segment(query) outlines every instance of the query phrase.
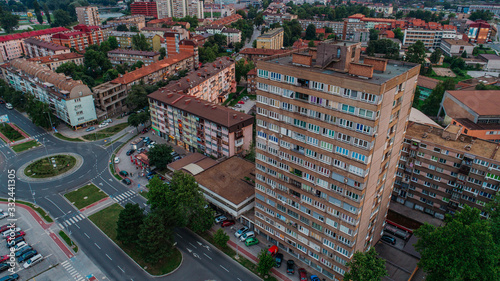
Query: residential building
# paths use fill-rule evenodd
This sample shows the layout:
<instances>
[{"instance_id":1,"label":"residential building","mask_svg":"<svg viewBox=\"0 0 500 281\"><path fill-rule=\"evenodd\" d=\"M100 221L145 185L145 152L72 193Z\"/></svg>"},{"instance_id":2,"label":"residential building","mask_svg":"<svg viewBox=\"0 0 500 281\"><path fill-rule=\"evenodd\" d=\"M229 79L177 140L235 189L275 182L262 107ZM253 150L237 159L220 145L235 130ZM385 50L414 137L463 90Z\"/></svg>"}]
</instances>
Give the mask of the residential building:
<instances>
[{"instance_id":1,"label":"residential building","mask_svg":"<svg viewBox=\"0 0 500 281\"><path fill-rule=\"evenodd\" d=\"M255 230L272 244L278 245L281 249L314 268L328 279L341 280L348 269L346 265L356 251L364 252L379 240L384 226L401 147L404 137L420 67L416 64L369 57L360 57L361 43L340 41L319 44L317 48L302 50L257 61L256 176Z\"/></svg>"},{"instance_id":2,"label":"residential building","mask_svg":"<svg viewBox=\"0 0 500 281\"><path fill-rule=\"evenodd\" d=\"M26 54L24 42L27 38L34 38L45 41L50 42L52 35L63 32L70 31L66 28L62 27L56 27L42 30L26 32L0 36L0 63L17 58L19 58Z\"/></svg>"},{"instance_id":3,"label":"residential building","mask_svg":"<svg viewBox=\"0 0 500 281\"><path fill-rule=\"evenodd\" d=\"M458 212L466 205L483 210L484 206L497 194L500 178L500 157L497 144L463 135L463 128L457 125L450 124L444 129L439 127L410 122L404 139L393 191L391 207L396 202L412 210L417 210L437 219L444 220L446 214L453 215ZM487 217L486 213L482 211L480 216Z\"/></svg>"},{"instance_id":4,"label":"residential building","mask_svg":"<svg viewBox=\"0 0 500 281\"><path fill-rule=\"evenodd\" d=\"M462 134L473 137L496 142L500 142L500 90L459 90L457 91L445 91L441 104L439 112L445 114L444 123L460 126L463 128Z\"/></svg>"},{"instance_id":5,"label":"residential building","mask_svg":"<svg viewBox=\"0 0 500 281\"><path fill-rule=\"evenodd\" d=\"M478 11L488 11L492 13L496 16L500 16L500 5L486 4L479 4L475 5L470 5L469 8L469 13L475 12Z\"/></svg>"},{"instance_id":6,"label":"residential building","mask_svg":"<svg viewBox=\"0 0 500 281\"><path fill-rule=\"evenodd\" d=\"M178 80L170 82L168 85L162 88L163 90L176 93L193 96L202 100L217 104L223 103L227 98L229 94L236 91L235 68L235 61L227 57L217 59L217 60L212 63L207 63L197 70L190 72L184 77Z\"/></svg>"},{"instance_id":7,"label":"residential building","mask_svg":"<svg viewBox=\"0 0 500 281\"><path fill-rule=\"evenodd\" d=\"M158 18L160 19L167 18L171 17L182 18L186 16L195 16L200 19L204 19L204 12L203 1L197 0L156 0L158 7Z\"/></svg>"},{"instance_id":8,"label":"residential building","mask_svg":"<svg viewBox=\"0 0 500 281\"><path fill-rule=\"evenodd\" d=\"M444 54L448 56L461 56L464 51L468 55L472 55L472 54L474 47L473 45L466 41L461 39L442 39L440 47Z\"/></svg>"},{"instance_id":9,"label":"residential building","mask_svg":"<svg viewBox=\"0 0 500 281\"><path fill-rule=\"evenodd\" d=\"M432 48L436 49L440 47L442 39L462 39L457 33L455 29L447 30L442 30L418 29L410 28L405 30L404 29L404 34L403 45L408 46L413 44L418 41L422 41L426 48Z\"/></svg>"},{"instance_id":10,"label":"residential building","mask_svg":"<svg viewBox=\"0 0 500 281\"><path fill-rule=\"evenodd\" d=\"M331 21L309 20L299 20L301 27L305 30L309 24L315 25L316 29L327 27L332 28L333 33L337 35L338 37L343 39L350 40L354 35L356 29L366 28L366 24L364 22L353 20L349 21L347 20L343 22L341 21Z\"/></svg>"},{"instance_id":11,"label":"residential building","mask_svg":"<svg viewBox=\"0 0 500 281\"><path fill-rule=\"evenodd\" d=\"M483 68L485 70L489 71L493 71L497 72L500 71L500 56L499 56L495 54L479 54L478 58L484 62L486 63Z\"/></svg>"},{"instance_id":12,"label":"residential building","mask_svg":"<svg viewBox=\"0 0 500 281\"><path fill-rule=\"evenodd\" d=\"M78 22L80 24L90 26L97 26L101 24L100 18L99 15L98 7L94 6L84 6L82 7L77 7L75 8L77 16Z\"/></svg>"},{"instance_id":13,"label":"residential building","mask_svg":"<svg viewBox=\"0 0 500 281\"><path fill-rule=\"evenodd\" d=\"M267 57L289 52L289 50L277 49L278 50L270 49L249 48L245 48L238 53L241 55L243 55L246 60L251 60L255 62L258 59Z\"/></svg>"},{"instance_id":14,"label":"residential building","mask_svg":"<svg viewBox=\"0 0 500 281\"><path fill-rule=\"evenodd\" d=\"M208 17L212 20L214 20L217 18L225 17L229 16L234 15L236 11L234 5L232 4L222 4L222 5L218 3L204 3L204 6L205 14L209 13L211 17ZM215 14L216 16L213 15Z\"/></svg>"},{"instance_id":15,"label":"residential building","mask_svg":"<svg viewBox=\"0 0 500 281\"><path fill-rule=\"evenodd\" d=\"M74 28L75 31L63 33L56 34L52 36L52 42L59 45L68 47L73 48L78 51L82 52L90 45L100 45L104 40L104 34L99 26L94 26L76 25Z\"/></svg>"},{"instance_id":16,"label":"residential building","mask_svg":"<svg viewBox=\"0 0 500 281\"><path fill-rule=\"evenodd\" d=\"M196 28L195 33L198 34L202 34L206 33L213 34L219 34L223 35L227 37L227 45L241 42L241 31L236 29L227 27L223 25L207 25L200 27Z\"/></svg>"},{"instance_id":17,"label":"residential building","mask_svg":"<svg viewBox=\"0 0 500 281\"><path fill-rule=\"evenodd\" d=\"M294 15L289 13L277 13L263 12L263 17L266 27L268 27L273 24L278 23L281 25L286 21L290 21L296 19L298 19L298 15Z\"/></svg>"},{"instance_id":18,"label":"residential building","mask_svg":"<svg viewBox=\"0 0 500 281\"><path fill-rule=\"evenodd\" d=\"M92 92L88 87L80 81L76 81L62 74L57 73L45 66L23 59L14 59L10 63L1 65L2 77L9 85L22 92L33 95L35 99L48 104L54 115L70 126L76 129L81 127L96 120L96 114Z\"/></svg>"},{"instance_id":19,"label":"residential building","mask_svg":"<svg viewBox=\"0 0 500 281\"><path fill-rule=\"evenodd\" d=\"M242 153L250 147L252 140L252 135L254 119L253 116L233 110L223 106L213 104L195 97L177 93L170 92L160 88L159 90L148 95L150 106L151 121L152 127L160 136L182 147L191 152L198 151L217 158L228 157Z\"/></svg>"},{"instance_id":20,"label":"residential building","mask_svg":"<svg viewBox=\"0 0 500 281\"><path fill-rule=\"evenodd\" d=\"M283 28L275 28L257 37L256 42L257 40L257 48L270 49L279 49L283 48L284 31Z\"/></svg>"},{"instance_id":21,"label":"residential building","mask_svg":"<svg viewBox=\"0 0 500 281\"><path fill-rule=\"evenodd\" d=\"M166 48L167 54L172 54L179 53L180 49L179 43L183 40L189 39L189 32L182 32L186 30L184 28L182 31L174 30L168 31L164 33L164 37L166 42Z\"/></svg>"},{"instance_id":22,"label":"residential building","mask_svg":"<svg viewBox=\"0 0 500 281\"><path fill-rule=\"evenodd\" d=\"M238 14L234 14L229 16L221 18L212 22L211 24L214 25L222 25L226 26L231 24L243 18L242 17L242 16Z\"/></svg>"},{"instance_id":23,"label":"residential building","mask_svg":"<svg viewBox=\"0 0 500 281\"><path fill-rule=\"evenodd\" d=\"M181 70L190 70L194 69L195 58L193 53L186 52L182 52L146 66L140 68L122 75L115 79L97 86L92 89L94 95L97 112L99 119L106 118L128 111L125 102L128 93L134 85L138 85L142 83L149 84L154 84L160 81L164 81Z\"/></svg>"},{"instance_id":24,"label":"residential building","mask_svg":"<svg viewBox=\"0 0 500 281\"><path fill-rule=\"evenodd\" d=\"M384 17L388 17L392 15L393 11L393 7L392 4L385 5L382 3L375 3L367 6L370 10L374 10L377 14L383 14Z\"/></svg>"},{"instance_id":25,"label":"residential building","mask_svg":"<svg viewBox=\"0 0 500 281\"><path fill-rule=\"evenodd\" d=\"M28 38L24 40L25 56L29 58L38 57L42 57L61 54L69 53L70 51L69 47L59 45L54 43L41 40L34 38Z\"/></svg>"},{"instance_id":26,"label":"residential building","mask_svg":"<svg viewBox=\"0 0 500 281\"><path fill-rule=\"evenodd\" d=\"M144 15L145 17L154 18L158 18L157 3L158 2L150 1L134 1L130 6L132 16L133 15Z\"/></svg>"},{"instance_id":27,"label":"residential building","mask_svg":"<svg viewBox=\"0 0 500 281\"><path fill-rule=\"evenodd\" d=\"M432 91L437 85L437 84L442 81L424 76L419 76L417 83L417 87L419 88L420 92L420 100L424 100L429 97L432 92Z\"/></svg>"},{"instance_id":28,"label":"residential building","mask_svg":"<svg viewBox=\"0 0 500 281\"><path fill-rule=\"evenodd\" d=\"M483 20L476 20L475 22L468 24L468 27L465 33L470 41L474 43L481 44L487 43L491 41L490 38L492 31L492 27L490 24Z\"/></svg>"},{"instance_id":29,"label":"residential building","mask_svg":"<svg viewBox=\"0 0 500 281\"><path fill-rule=\"evenodd\" d=\"M457 30L457 32L464 34L468 33L468 29L470 24L475 22L468 19L460 19L452 18L454 19L450 19L450 25L456 26Z\"/></svg>"},{"instance_id":30,"label":"residential building","mask_svg":"<svg viewBox=\"0 0 500 281\"><path fill-rule=\"evenodd\" d=\"M114 49L116 50L108 51L107 55L110 61L114 65L119 65L126 64L130 66L138 62L139 61L143 62L146 66L158 61L160 56L160 52L147 51L143 51L123 49Z\"/></svg>"},{"instance_id":31,"label":"residential building","mask_svg":"<svg viewBox=\"0 0 500 281\"><path fill-rule=\"evenodd\" d=\"M144 15L131 15L127 16L124 16L114 19L106 21L108 22L106 23L111 24L126 25L128 29L133 26L137 27L138 30L140 30L146 26L145 17Z\"/></svg>"},{"instance_id":32,"label":"residential building","mask_svg":"<svg viewBox=\"0 0 500 281\"><path fill-rule=\"evenodd\" d=\"M174 20L170 17L166 18L161 18L147 22L146 26L149 27L161 28L162 27L167 26L170 28L174 28L177 24L177 26L181 26L185 28L186 30L191 28L189 27L191 27L189 22L185 22L173 21Z\"/></svg>"},{"instance_id":33,"label":"residential building","mask_svg":"<svg viewBox=\"0 0 500 281\"><path fill-rule=\"evenodd\" d=\"M63 53L65 54L61 54L41 57L36 57L28 59L28 61L35 62L41 65L45 65L46 66L51 70L55 71L58 67L64 63L72 62L76 64L77 65L83 65L84 61L84 55L83 55L76 53Z\"/></svg>"},{"instance_id":34,"label":"residential building","mask_svg":"<svg viewBox=\"0 0 500 281\"><path fill-rule=\"evenodd\" d=\"M157 11L158 19L171 18L172 16L172 7L171 5L172 1L170 0L155 0L155 1L157 5Z\"/></svg>"},{"instance_id":35,"label":"residential building","mask_svg":"<svg viewBox=\"0 0 500 281\"><path fill-rule=\"evenodd\" d=\"M137 35L142 34L146 37L146 40L150 46L151 46L152 50L157 52L161 48L160 44L160 36L155 33L145 32L138 33L136 32L114 31L110 31L112 32L108 32L108 36L112 36L116 38L117 39L119 48L123 49L126 48L133 48L132 37Z\"/></svg>"},{"instance_id":36,"label":"residential building","mask_svg":"<svg viewBox=\"0 0 500 281\"><path fill-rule=\"evenodd\" d=\"M247 73L247 93L250 95L256 95L257 84L256 81L257 74L257 70L254 68Z\"/></svg>"}]
</instances>

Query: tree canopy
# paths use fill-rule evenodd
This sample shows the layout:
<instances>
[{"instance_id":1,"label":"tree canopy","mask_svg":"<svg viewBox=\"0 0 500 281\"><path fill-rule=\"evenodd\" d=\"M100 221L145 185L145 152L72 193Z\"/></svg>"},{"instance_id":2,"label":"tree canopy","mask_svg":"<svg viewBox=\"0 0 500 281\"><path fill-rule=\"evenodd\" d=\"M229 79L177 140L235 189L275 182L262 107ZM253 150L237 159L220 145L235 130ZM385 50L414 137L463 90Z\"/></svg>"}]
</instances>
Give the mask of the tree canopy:
<instances>
[{"instance_id":1,"label":"tree canopy","mask_svg":"<svg viewBox=\"0 0 500 281\"><path fill-rule=\"evenodd\" d=\"M119 217L117 223L117 234L116 238L120 241L125 244L133 244L138 242L139 236L139 231L144 221L145 217L144 210L140 208L138 204L127 203L124 209L120 212Z\"/></svg>"},{"instance_id":2,"label":"tree canopy","mask_svg":"<svg viewBox=\"0 0 500 281\"><path fill-rule=\"evenodd\" d=\"M364 253L359 251L354 254L352 260L345 265L351 269L344 276L344 280L359 281L371 281L380 280L387 275L387 271L385 265L385 260L377 257L377 251L372 247L369 251Z\"/></svg>"},{"instance_id":3,"label":"tree canopy","mask_svg":"<svg viewBox=\"0 0 500 281\"><path fill-rule=\"evenodd\" d=\"M424 100L421 109L423 113L429 116L437 116L442 99L445 91L448 90L455 90L455 81L451 78L449 78L441 83L440 81L432 91L428 98Z\"/></svg>"},{"instance_id":4,"label":"tree canopy","mask_svg":"<svg viewBox=\"0 0 500 281\"><path fill-rule=\"evenodd\" d=\"M173 158L174 157L170 154L174 151L173 150L171 146L166 144L158 144L156 145L147 152L149 160L151 166L155 166L160 169L166 168L167 165L172 162Z\"/></svg>"},{"instance_id":5,"label":"tree canopy","mask_svg":"<svg viewBox=\"0 0 500 281\"><path fill-rule=\"evenodd\" d=\"M255 68L253 61L251 61L247 62L247 61L243 59L238 61L237 60L235 67L235 78L238 83L240 81L242 77L247 78L247 73L251 70Z\"/></svg>"},{"instance_id":6,"label":"tree canopy","mask_svg":"<svg viewBox=\"0 0 500 281\"><path fill-rule=\"evenodd\" d=\"M309 24L306 29L305 39L308 40L312 40L316 39L316 28L314 24Z\"/></svg>"},{"instance_id":7,"label":"tree canopy","mask_svg":"<svg viewBox=\"0 0 500 281\"><path fill-rule=\"evenodd\" d=\"M40 6L38 2L38 1L35 0L33 3L34 10L37 20L40 23L38 24L43 24L43 18Z\"/></svg>"},{"instance_id":8,"label":"tree canopy","mask_svg":"<svg viewBox=\"0 0 500 281\"><path fill-rule=\"evenodd\" d=\"M51 25L54 27L63 26L68 26L72 24L74 20L68 12L64 10L60 9L53 11L54 21Z\"/></svg>"},{"instance_id":9,"label":"tree canopy","mask_svg":"<svg viewBox=\"0 0 500 281\"><path fill-rule=\"evenodd\" d=\"M144 34L140 33L133 36L132 37L132 44L134 49L142 51L150 51L151 49L151 47L147 40L147 39Z\"/></svg>"},{"instance_id":10,"label":"tree canopy","mask_svg":"<svg viewBox=\"0 0 500 281\"><path fill-rule=\"evenodd\" d=\"M378 40L371 40L368 42L368 46L366 51L368 55L372 56L375 54L385 54L385 58L398 59L399 57L399 45L393 41L389 39L380 39Z\"/></svg>"},{"instance_id":11,"label":"tree canopy","mask_svg":"<svg viewBox=\"0 0 500 281\"><path fill-rule=\"evenodd\" d=\"M425 56L426 58L425 52L426 50L424 45L422 41L418 40L417 42L409 46L407 51L405 60L409 62L417 63L422 65L425 61Z\"/></svg>"},{"instance_id":12,"label":"tree canopy","mask_svg":"<svg viewBox=\"0 0 500 281\"><path fill-rule=\"evenodd\" d=\"M275 266L276 262L274 258L270 255L266 249L262 249L258 256L258 258L257 271L263 276L268 274L271 269Z\"/></svg>"},{"instance_id":13,"label":"tree canopy","mask_svg":"<svg viewBox=\"0 0 500 281\"><path fill-rule=\"evenodd\" d=\"M15 15L8 11L4 11L0 6L0 25L4 30L7 33L12 33L17 26L20 18L18 15Z\"/></svg>"},{"instance_id":14,"label":"tree canopy","mask_svg":"<svg viewBox=\"0 0 500 281\"><path fill-rule=\"evenodd\" d=\"M477 19L488 21L492 19L494 15L491 11L481 10L477 10L479 11L472 12L469 17L469 20L474 21L479 20Z\"/></svg>"}]
</instances>

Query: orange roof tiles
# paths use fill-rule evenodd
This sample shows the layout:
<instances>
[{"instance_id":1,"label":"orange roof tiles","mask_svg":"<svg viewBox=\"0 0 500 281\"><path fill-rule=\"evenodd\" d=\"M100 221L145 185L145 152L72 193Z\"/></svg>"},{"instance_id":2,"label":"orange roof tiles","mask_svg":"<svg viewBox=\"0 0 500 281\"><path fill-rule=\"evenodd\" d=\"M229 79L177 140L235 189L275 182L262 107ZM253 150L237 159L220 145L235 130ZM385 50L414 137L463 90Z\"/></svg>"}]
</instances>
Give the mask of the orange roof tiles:
<instances>
[{"instance_id":1,"label":"orange roof tiles","mask_svg":"<svg viewBox=\"0 0 500 281\"><path fill-rule=\"evenodd\" d=\"M0 36L0 42L3 42L13 40L26 38L44 35L61 32L70 31L66 28L62 27L58 27L54 28L51 28L42 30L26 32L8 35L6 35Z\"/></svg>"}]
</instances>

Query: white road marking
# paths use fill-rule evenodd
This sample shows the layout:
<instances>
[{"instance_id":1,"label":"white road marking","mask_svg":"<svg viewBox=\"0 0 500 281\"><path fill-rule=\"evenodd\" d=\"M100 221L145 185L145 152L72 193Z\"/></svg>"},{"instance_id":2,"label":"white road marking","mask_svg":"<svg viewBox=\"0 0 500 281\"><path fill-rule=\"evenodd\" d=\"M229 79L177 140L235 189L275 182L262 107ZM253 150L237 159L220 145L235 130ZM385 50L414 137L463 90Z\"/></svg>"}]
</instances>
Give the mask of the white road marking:
<instances>
[{"instance_id":1,"label":"white road marking","mask_svg":"<svg viewBox=\"0 0 500 281\"><path fill-rule=\"evenodd\" d=\"M80 229L80 227L76 224L74 225Z\"/></svg>"},{"instance_id":2,"label":"white road marking","mask_svg":"<svg viewBox=\"0 0 500 281\"><path fill-rule=\"evenodd\" d=\"M188 243L196 249L197 247L191 243Z\"/></svg>"},{"instance_id":3,"label":"white road marking","mask_svg":"<svg viewBox=\"0 0 500 281\"><path fill-rule=\"evenodd\" d=\"M120 266L117 266L124 274L125 272Z\"/></svg>"},{"instance_id":4,"label":"white road marking","mask_svg":"<svg viewBox=\"0 0 500 281\"><path fill-rule=\"evenodd\" d=\"M177 233L176 234L177 236L181 238L184 238L182 236Z\"/></svg>"},{"instance_id":5,"label":"white road marking","mask_svg":"<svg viewBox=\"0 0 500 281\"><path fill-rule=\"evenodd\" d=\"M100 250L101 248L101 247L95 243L94 243Z\"/></svg>"},{"instance_id":6,"label":"white road marking","mask_svg":"<svg viewBox=\"0 0 500 281\"><path fill-rule=\"evenodd\" d=\"M112 259L111 258L107 253L106 255L111 261Z\"/></svg>"},{"instance_id":7,"label":"white road marking","mask_svg":"<svg viewBox=\"0 0 500 281\"><path fill-rule=\"evenodd\" d=\"M84 234L85 236L90 239L89 235L85 233Z\"/></svg>"},{"instance_id":8,"label":"white road marking","mask_svg":"<svg viewBox=\"0 0 500 281\"><path fill-rule=\"evenodd\" d=\"M74 218L71 218L68 220L72 222L70 223L74 223L76 222L72 219Z\"/></svg>"},{"instance_id":9,"label":"white road marking","mask_svg":"<svg viewBox=\"0 0 500 281\"><path fill-rule=\"evenodd\" d=\"M204 252L204 255L210 259L211 261L212 259L212 258L206 254Z\"/></svg>"},{"instance_id":10,"label":"white road marking","mask_svg":"<svg viewBox=\"0 0 500 281\"><path fill-rule=\"evenodd\" d=\"M228 270L221 265L219 266L225 270L225 271L229 272L229 270Z\"/></svg>"}]
</instances>

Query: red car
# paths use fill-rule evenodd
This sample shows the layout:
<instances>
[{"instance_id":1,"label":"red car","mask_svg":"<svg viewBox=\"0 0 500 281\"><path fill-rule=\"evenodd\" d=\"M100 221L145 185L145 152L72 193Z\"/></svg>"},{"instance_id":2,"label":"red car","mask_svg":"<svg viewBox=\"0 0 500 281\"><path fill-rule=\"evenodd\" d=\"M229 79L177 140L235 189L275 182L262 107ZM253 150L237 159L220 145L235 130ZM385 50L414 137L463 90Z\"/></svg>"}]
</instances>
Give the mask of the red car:
<instances>
[{"instance_id":1,"label":"red car","mask_svg":"<svg viewBox=\"0 0 500 281\"><path fill-rule=\"evenodd\" d=\"M9 256L7 255L3 255L5 256L1 256L0 259L0 263L5 261L9 259Z\"/></svg>"},{"instance_id":2,"label":"red car","mask_svg":"<svg viewBox=\"0 0 500 281\"><path fill-rule=\"evenodd\" d=\"M221 227L227 227L235 224L235 221L231 220L227 220L223 222L222 221Z\"/></svg>"},{"instance_id":3,"label":"red car","mask_svg":"<svg viewBox=\"0 0 500 281\"><path fill-rule=\"evenodd\" d=\"M298 269L300 281L307 281L307 274L305 269L304 268L300 268Z\"/></svg>"},{"instance_id":4,"label":"red car","mask_svg":"<svg viewBox=\"0 0 500 281\"><path fill-rule=\"evenodd\" d=\"M4 100L0 100L0 104L5 104L5 101Z\"/></svg>"},{"instance_id":5,"label":"red car","mask_svg":"<svg viewBox=\"0 0 500 281\"><path fill-rule=\"evenodd\" d=\"M15 239L16 238L23 236L24 236L27 234L23 231L19 231L21 232L17 232L16 231L15 236L9 236L7 237L7 241L10 241Z\"/></svg>"},{"instance_id":6,"label":"red car","mask_svg":"<svg viewBox=\"0 0 500 281\"><path fill-rule=\"evenodd\" d=\"M238 104L245 104L245 102L243 101L238 101Z\"/></svg>"},{"instance_id":7,"label":"red car","mask_svg":"<svg viewBox=\"0 0 500 281\"><path fill-rule=\"evenodd\" d=\"M143 129L141 133L144 134L148 132L149 131L146 127L146 129Z\"/></svg>"}]
</instances>

